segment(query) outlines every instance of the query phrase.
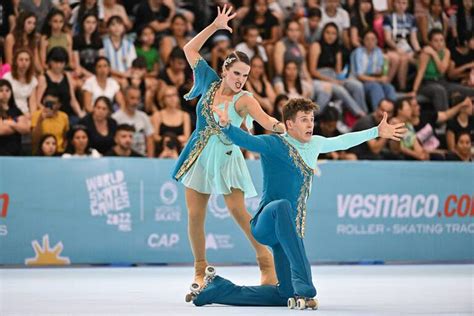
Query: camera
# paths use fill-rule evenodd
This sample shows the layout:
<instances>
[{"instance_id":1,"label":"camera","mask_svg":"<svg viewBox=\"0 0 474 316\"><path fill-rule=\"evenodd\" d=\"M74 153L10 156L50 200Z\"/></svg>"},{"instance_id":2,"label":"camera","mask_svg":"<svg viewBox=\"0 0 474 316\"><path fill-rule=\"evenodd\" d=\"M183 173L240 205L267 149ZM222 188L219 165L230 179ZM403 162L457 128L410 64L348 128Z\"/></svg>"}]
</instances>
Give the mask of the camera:
<instances>
[{"instance_id":1,"label":"camera","mask_svg":"<svg viewBox=\"0 0 474 316\"><path fill-rule=\"evenodd\" d=\"M48 101L44 102L44 104L45 108L52 109L53 109L53 108L55 104L55 102L51 101Z\"/></svg>"}]
</instances>

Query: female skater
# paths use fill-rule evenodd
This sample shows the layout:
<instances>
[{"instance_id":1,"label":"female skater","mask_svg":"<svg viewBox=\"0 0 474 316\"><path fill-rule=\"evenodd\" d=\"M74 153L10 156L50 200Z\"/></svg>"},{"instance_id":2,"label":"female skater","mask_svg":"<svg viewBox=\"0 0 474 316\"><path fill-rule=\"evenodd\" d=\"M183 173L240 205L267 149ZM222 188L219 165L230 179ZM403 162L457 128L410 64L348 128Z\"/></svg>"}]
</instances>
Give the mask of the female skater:
<instances>
[{"instance_id":1,"label":"female skater","mask_svg":"<svg viewBox=\"0 0 474 316\"><path fill-rule=\"evenodd\" d=\"M195 276L194 280L199 286L203 285L206 265L204 223L207 204L210 194L222 194L229 210L248 238L256 251L261 273L261 284L277 284L272 255L268 249L255 241L250 232L250 222L251 216L246 209L243 198L257 195L240 149L222 134L218 125L217 118L212 111L213 105L222 108L228 103L232 124L239 127L245 118L251 117L266 129L281 133L285 131L284 124L267 115L249 92L242 90L247 79L250 69L249 59L243 52L234 51L224 61L221 79L199 54L199 50L212 34L220 29L232 30L227 24L236 15L231 13L232 7L223 6L222 10L218 7L218 15L214 21L191 40L184 48L188 63L192 66L194 74L194 86L184 98L188 100L201 95L197 108L197 125L187 145L182 152L173 173L173 178L185 184L185 195L188 212L188 233L194 257Z\"/></svg>"}]
</instances>

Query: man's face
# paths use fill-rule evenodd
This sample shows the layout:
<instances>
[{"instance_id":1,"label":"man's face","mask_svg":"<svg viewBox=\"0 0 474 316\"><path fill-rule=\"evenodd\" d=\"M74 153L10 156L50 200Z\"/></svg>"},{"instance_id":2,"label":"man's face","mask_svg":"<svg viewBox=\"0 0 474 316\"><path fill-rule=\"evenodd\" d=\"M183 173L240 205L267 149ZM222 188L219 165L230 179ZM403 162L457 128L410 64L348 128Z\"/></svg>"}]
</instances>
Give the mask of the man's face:
<instances>
[{"instance_id":1,"label":"man's face","mask_svg":"<svg viewBox=\"0 0 474 316\"><path fill-rule=\"evenodd\" d=\"M314 115L313 111L309 112L298 111L295 116L294 120L288 120L286 121L288 133L294 138L302 143L306 143L310 141L313 134L314 122Z\"/></svg>"},{"instance_id":2,"label":"man's face","mask_svg":"<svg viewBox=\"0 0 474 316\"><path fill-rule=\"evenodd\" d=\"M247 32L246 36L245 34L245 39L248 45L248 46L253 47L257 46L258 41L259 33L258 29L249 29Z\"/></svg>"},{"instance_id":3,"label":"man's face","mask_svg":"<svg viewBox=\"0 0 474 316\"><path fill-rule=\"evenodd\" d=\"M127 107L132 110L135 110L138 106L140 103L140 91L137 89L132 89L128 90L126 95Z\"/></svg>"},{"instance_id":4,"label":"man's face","mask_svg":"<svg viewBox=\"0 0 474 316\"><path fill-rule=\"evenodd\" d=\"M383 100L378 109L375 111L375 115L377 122L380 122L382 120L384 111L385 112L387 112L388 118L387 117L388 121L393 115L394 107L393 103L387 100Z\"/></svg>"},{"instance_id":5,"label":"man's face","mask_svg":"<svg viewBox=\"0 0 474 316\"><path fill-rule=\"evenodd\" d=\"M336 10L339 5L339 0L326 0L325 5L325 6L328 10L332 10L332 11Z\"/></svg>"},{"instance_id":6,"label":"man's face","mask_svg":"<svg viewBox=\"0 0 474 316\"><path fill-rule=\"evenodd\" d=\"M129 131L119 130L116 134L114 138L116 144L123 150L130 150L132 146L133 138L133 132Z\"/></svg>"},{"instance_id":7,"label":"man's face","mask_svg":"<svg viewBox=\"0 0 474 316\"><path fill-rule=\"evenodd\" d=\"M405 12L407 10L408 6L408 1L406 0L395 0L394 4L395 10L395 11L400 12Z\"/></svg>"},{"instance_id":8,"label":"man's face","mask_svg":"<svg viewBox=\"0 0 474 316\"><path fill-rule=\"evenodd\" d=\"M45 104L49 103L53 104L51 108L45 106L44 110L47 116L50 117L56 112L60 110L61 104L59 100L60 99L54 96L48 95L44 98L43 103L43 105L47 105Z\"/></svg>"}]
</instances>

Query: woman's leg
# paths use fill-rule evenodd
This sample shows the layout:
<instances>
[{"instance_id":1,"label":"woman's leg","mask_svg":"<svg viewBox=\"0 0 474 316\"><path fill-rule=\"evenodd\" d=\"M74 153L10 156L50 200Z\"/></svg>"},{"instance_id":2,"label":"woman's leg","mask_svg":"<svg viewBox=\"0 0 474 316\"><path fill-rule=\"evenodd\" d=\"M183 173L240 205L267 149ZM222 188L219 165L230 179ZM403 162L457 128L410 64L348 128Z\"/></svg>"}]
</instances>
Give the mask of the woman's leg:
<instances>
[{"instance_id":1,"label":"woman's leg","mask_svg":"<svg viewBox=\"0 0 474 316\"><path fill-rule=\"evenodd\" d=\"M344 81L344 87L348 90L350 94L358 105L362 108L362 109L366 114L369 111L367 106L363 83L358 80L354 78L350 78Z\"/></svg>"},{"instance_id":2,"label":"woman's leg","mask_svg":"<svg viewBox=\"0 0 474 316\"><path fill-rule=\"evenodd\" d=\"M204 194L189 188L185 188L185 196L188 213L188 236L194 257L194 265L195 269L194 282L195 282L202 286L204 283L205 269L207 265L205 250L205 238L204 225L209 194Z\"/></svg>"},{"instance_id":3,"label":"woman's leg","mask_svg":"<svg viewBox=\"0 0 474 316\"><path fill-rule=\"evenodd\" d=\"M247 210L244 201L244 193L240 190L236 189L232 189L232 193L224 196L225 202L231 214L242 229L256 251L257 259L261 272L261 285L274 285L278 282L277 279L272 255L268 248L256 241L250 231L250 221L252 217Z\"/></svg>"},{"instance_id":4,"label":"woman's leg","mask_svg":"<svg viewBox=\"0 0 474 316\"><path fill-rule=\"evenodd\" d=\"M406 89L408 70L409 64L412 57L412 55L410 54L404 53L399 55L400 56L400 60L398 72L398 87L400 91L405 91Z\"/></svg>"}]
</instances>

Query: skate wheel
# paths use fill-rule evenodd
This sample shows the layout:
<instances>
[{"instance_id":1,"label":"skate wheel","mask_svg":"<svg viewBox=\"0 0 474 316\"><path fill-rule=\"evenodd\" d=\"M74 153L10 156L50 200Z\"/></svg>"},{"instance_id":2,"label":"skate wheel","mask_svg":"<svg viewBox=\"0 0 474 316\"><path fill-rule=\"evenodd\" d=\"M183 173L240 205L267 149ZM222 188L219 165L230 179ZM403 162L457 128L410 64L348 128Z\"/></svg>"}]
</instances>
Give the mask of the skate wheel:
<instances>
[{"instance_id":1,"label":"skate wheel","mask_svg":"<svg viewBox=\"0 0 474 316\"><path fill-rule=\"evenodd\" d=\"M296 307L296 303L295 298L291 297L289 299L288 297L287 305L289 309L294 309Z\"/></svg>"},{"instance_id":2,"label":"skate wheel","mask_svg":"<svg viewBox=\"0 0 474 316\"><path fill-rule=\"evenodd\" d=\"M195 282L191 284L190 289L191 292L195 292L199 290L200 289L200 285L197 283Z\"/></svg>"},{"instance_id":3,"label":"skate wheel","mask_svg":"<svg viewBox=\"0 0 474 316\"><path fill-rule=\"evenodd\" d=\"M216 271L214 267L212 266L207 266L205 272L206 276L210 277L214 277L216 273Z\"/></svg>"},{"instance_id":4,"label":"skate wheel","mask_svg":"<svg viewBox=\"0 0 474 316\"><path fill-rule=\"evenodd\" d=\"M185 296L185 301L189 303L190 302L193 300L193 295L189 293Z\"/></svg>"},{"instance_id":5,"label":"skate wheel","mask_svg":"<svg viewBox=\"0 0 474 316\"><path fill-rule=\"evenodd\" d=\"M314 299L313 300L313 301L310 307L314 310L317 310L319 306L319 302L316 298Z\"/></svg>"},{"instance_id":6,"label":"skate wheel","mask_svg":"<svg viewBox=\"0 0 474 316\"><path fill-rule=\"evenodd\" d=\"M299 298L301 299L298 299L296 303L297 309L302 310L304 310L306 307L306 303L304 299L303 298Z\"/></svg>"}]
</instances>

